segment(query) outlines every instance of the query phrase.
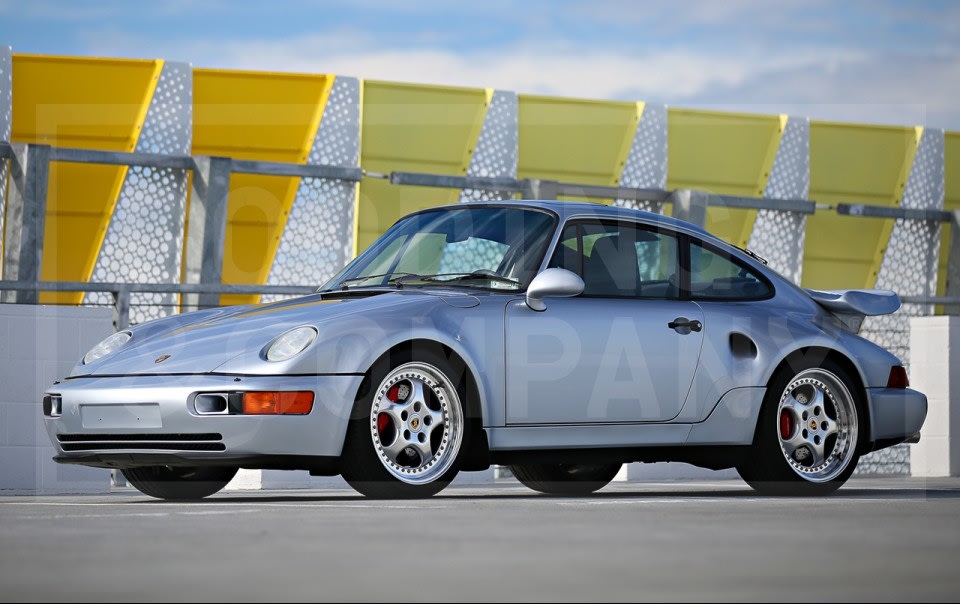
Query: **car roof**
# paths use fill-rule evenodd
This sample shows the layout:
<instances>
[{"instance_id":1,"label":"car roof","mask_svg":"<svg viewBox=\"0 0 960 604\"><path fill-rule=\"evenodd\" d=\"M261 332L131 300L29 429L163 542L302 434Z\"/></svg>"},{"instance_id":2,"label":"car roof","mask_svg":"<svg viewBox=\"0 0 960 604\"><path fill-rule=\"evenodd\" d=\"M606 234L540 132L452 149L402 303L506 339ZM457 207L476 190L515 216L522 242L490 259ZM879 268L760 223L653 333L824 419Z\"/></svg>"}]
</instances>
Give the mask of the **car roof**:
<instances>
[{"instance_id":1,"label":"car roof","mask_svg":"<svg viewBox=\"0 0 960 604\"><path fill-rule=\"evenodd\" d=\"M651 212L625 207L608 205L596 203L550 200L522 200L518 201L470 202L441 206L432 210L452 208L495 206L493 207L509 206L535 208L551 211L559 216L562 221L575 216L587 216L603 218L630 218L695 233L702 237L719 240L716 236L711 234L698 225L671 217Z\"/></svg>"}]
</instances>

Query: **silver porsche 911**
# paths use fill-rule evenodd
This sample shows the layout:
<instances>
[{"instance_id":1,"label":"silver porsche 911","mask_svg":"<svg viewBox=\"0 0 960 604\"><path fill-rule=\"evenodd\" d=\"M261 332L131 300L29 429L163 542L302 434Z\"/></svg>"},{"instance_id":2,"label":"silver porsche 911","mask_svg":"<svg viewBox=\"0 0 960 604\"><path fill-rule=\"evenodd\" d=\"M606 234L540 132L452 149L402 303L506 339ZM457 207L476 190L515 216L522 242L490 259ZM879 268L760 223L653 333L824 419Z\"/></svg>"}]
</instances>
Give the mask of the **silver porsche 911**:
<instances>
[{"instance_id":1,"label":"silver porsche 911","mask_svg":"<svg viewBox=\"0 0 960 604\"><path fill-rule=\"evenodd\" d=\"M562 202L465 203L407 215L314 295L275 303L205 310L169 317L114 334L88 352L65 380L52 386L42 400L45 422L60 462L119 469L144 494L167 499L200 498L219 491L242 468L306 470L315 475L341 475L359 492L375 498L435 495L461 471L483 470L493 463L509 465L522 484L547 494L590 494L612 480L624 462L681 461L712 469L733 468L758 492L776 494L825 494L845 483L863 454L917 437L926 414L926 396L909 388L905 370L895 356L856 334L864 316L895 312L900 300L891 292L856 290L821 292L798 289L753 254L732 246L690 224L654 214L600 205Z\"/></svg>"}]
</instances>

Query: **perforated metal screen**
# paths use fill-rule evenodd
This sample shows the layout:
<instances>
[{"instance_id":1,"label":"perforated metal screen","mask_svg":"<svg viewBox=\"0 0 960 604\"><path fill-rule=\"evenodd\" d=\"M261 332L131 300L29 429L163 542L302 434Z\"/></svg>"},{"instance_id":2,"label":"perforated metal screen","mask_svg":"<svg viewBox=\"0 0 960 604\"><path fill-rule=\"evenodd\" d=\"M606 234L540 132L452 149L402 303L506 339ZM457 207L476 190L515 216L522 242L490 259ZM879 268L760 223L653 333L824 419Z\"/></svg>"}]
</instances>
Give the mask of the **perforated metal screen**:
<instances>
[{"instance_id":1,"label":"perforated metal screen","mask_svg":"<svg viewBox=\"0 0 960 604\"><path fill-rule=\"evenodd\" d=\"M806 220L806 216L798 213L760 210L757 215L748 245L751 250L768 260L770 266L798 285L801 283ZM809 151L809 119L792 117L787 120L765 190L764 196L773 199L805 199L809 197L810 174Z\"/></svg>"},{"instance_id":2,"label":"perforated metal screen","mask_svg":"<svg viewBox=\"0 0 960 604\"><path fill-rule=\"evenodd\" d=\"M901 296L932 296L936 294L941 225L938 221L896 220L880 268L876 284L876 288L896 290ZM945 191L944 168L944 131L926 128L920 140L900 206L909 209L943 209ZM876 317L866 317L860 334L895 353L909 368L910 317L930 315L934 310L932 305L904 304L896 314ZM910 474L910 448L904 444L864 456L857 472L877 474Z\"/></svg>"},{"instance_id":3,"label":"perforated metal screen","mask_svg":"<svg viewBox=\"0 0 960 604\"><path fill-rule=\"evenodd\" d=\"M267 281L270 285L321 285L343 267L353 257L356 202L356 183L330 179L302 178ZM360 142L360 82L355 78L337 76L330 93L307 163L354 167L359 164ZM276 300L288 296L263 296L262 301Z\"/></svg>"},{"instance_id":4,"label":"perforated metal screen","mask_svg":"<svg viewBox=\"0 0 960 604\"><path fill-rule=\"evenodd\" d=\"M488 177L516 177L518 162L518 101L516 93L507 91L494 91L467 171L467 176ZM491 191L468 189L462 189L459 201L494 201L512 199L512 193L507 191Z\"/></svg>"},{"instance_id":5,"label":"perforated metal screen","mask_svg":"<svg viewBox=\"0 0 960 604\"><path fill-rule=\"evenodd\" d=\"M665 106L647 103L644 107L623 169L619 181L621 187L665 189L667 185L668 155L667 111ZM659 213L663 211L662 204L656 202L616 199L614 205Z\"/></svg>"},{"instance_id":6,"label":"perforated metal screen","mask_svg":"<svg viewBox=\"0 0 960 604\"><path fill-rule=\"evenodd\" d=\"M12 116L12 52L10 46L0 46L0 141L9 142L11 138ZM4 212L6 200L9 169L9 160L0 159L0 250L3 246L4 234Z\"/></svg>"},{"instance_id":7,"label":"perforated metal screen","mask_svg":"<svg viewBox=\"0 0 960 604\"><path fill-rule=\"evenodd\" d=\"M178 283L180 279L188 174L185 170L129 167L91 278L91 282ZM192 70L190 64L165 62L135 148L138 153L189 154L191 149L192 117ZM176 294L136 293L131 295L131 323L138 323L176 313L178 300ZM113 304L110 293L86 293L85 304Z\"/></svg>"}]
</instances>

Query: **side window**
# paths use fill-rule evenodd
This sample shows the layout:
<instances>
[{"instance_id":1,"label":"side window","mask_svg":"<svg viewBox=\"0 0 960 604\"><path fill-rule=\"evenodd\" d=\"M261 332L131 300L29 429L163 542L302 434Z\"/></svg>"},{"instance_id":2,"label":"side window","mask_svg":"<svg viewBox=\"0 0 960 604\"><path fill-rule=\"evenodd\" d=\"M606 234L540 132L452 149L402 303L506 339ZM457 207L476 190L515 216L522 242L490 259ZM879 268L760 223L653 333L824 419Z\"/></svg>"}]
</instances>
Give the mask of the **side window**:
<instances>
[{"instance_id":1,"label":"side window","mask_svg":"<svg viewBox=\"0 0 960 604\"><path fill-rule=\"evenodd\" d=\"M549 266L565 268L578 274L584 279L586 296L651 298L673 298L679 295L677 238L672 235L630 223L604 222L582 222L566 226Z\"/></svg>"},{"instance_id":2,"label":"side window","mask_svg":"<svg viewBox=\"0 0 960 604\"><path fill-rule=\"evenodd\" d=\"M703 246L695 241L691 241L690 252L691 284L690 282L691 295L692 299L753 299L767 297L771 292L768 283L746 265Z\"/></svg>"}]
</instances>

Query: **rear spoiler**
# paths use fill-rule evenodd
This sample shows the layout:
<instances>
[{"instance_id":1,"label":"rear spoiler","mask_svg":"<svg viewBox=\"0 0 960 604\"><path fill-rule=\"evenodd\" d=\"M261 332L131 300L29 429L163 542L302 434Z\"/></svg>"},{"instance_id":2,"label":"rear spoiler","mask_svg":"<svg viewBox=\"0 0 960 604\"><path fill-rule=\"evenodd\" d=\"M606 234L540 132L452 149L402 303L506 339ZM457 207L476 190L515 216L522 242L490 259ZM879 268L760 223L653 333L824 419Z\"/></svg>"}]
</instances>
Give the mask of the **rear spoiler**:
<instances>
[{"instance_id":1,"label":"rear spoiler","mask_svg":"<svg viewBox=\"0 0 960 604\"><path fill-rule=\"evenodd\" d=\"M845 330L854 333L858 332L865 316L871 316L891 314L897 311L901 305L899 297L895 292L884 290L831 290L823 291L807 289L806 291L814 301L827 310L839 320Z\"/></svg>"}]
</instances>

